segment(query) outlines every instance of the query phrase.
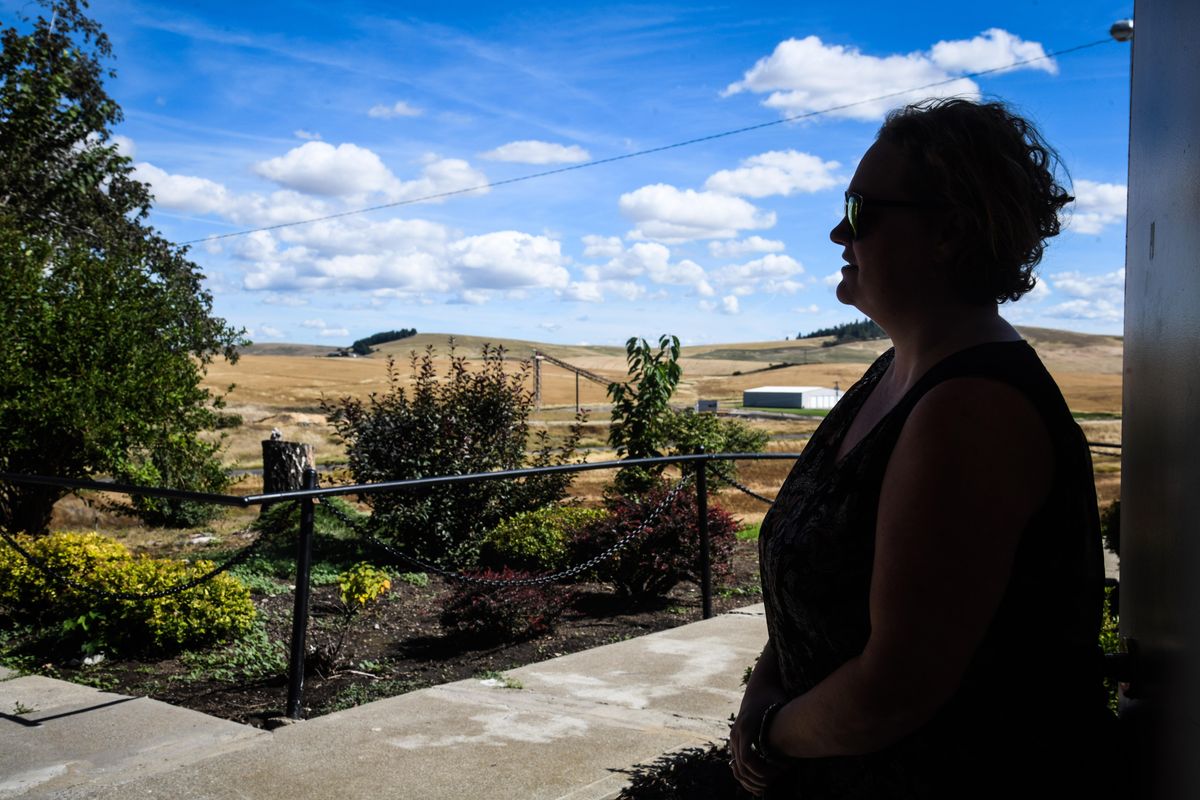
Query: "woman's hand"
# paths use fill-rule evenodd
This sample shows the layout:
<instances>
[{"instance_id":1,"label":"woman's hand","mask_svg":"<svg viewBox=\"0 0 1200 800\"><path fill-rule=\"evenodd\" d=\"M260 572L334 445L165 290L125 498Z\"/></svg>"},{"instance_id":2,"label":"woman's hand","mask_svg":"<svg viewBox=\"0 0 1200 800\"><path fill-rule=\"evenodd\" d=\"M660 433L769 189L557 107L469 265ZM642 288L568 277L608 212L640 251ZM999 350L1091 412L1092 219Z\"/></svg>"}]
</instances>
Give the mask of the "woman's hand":
<instances>
[{"instance_id":1,"label":"woman's hand","mask_svg":"<svg viewBox=\"0 0 1200 800\"><path fill-rule=\"evenodd\" d=\"M774 779L785 769L767 762L751 750L751 745L756 741L764 712L771 704L788 700L779 681L776 657L769 641L752 673L737 716L730 733L731 769L736 780L748 791L756 796L761 795Z\"/></svg>"}]
</instances>

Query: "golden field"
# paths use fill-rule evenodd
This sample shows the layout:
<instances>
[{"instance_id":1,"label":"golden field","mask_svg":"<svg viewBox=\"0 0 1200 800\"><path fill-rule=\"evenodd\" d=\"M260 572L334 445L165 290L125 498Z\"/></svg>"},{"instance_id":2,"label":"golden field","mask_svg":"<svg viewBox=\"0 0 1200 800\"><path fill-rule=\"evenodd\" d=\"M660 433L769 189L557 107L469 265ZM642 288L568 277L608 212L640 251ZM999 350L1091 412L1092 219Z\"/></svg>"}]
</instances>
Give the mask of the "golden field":
<instances>
[{"instance_id":1,"label":"golden field","mask_svg":"<svg viewBox=\"0 0 1200 800\"><path fill-rule=\"evenodd\" d=\"M333 348L289 345L250 346L235 365L220 360L210 366L205 384L215 392L225 392L229 410L243 416L244 425L227 436L226 460L231 467L246 469L261 466L261 442L277 427L288 440L314 444L320 464L343 462L343 451L326 422L320 404L348 396L361 398L387 389L387 357L395 356L398 378L407 386L410 352L434 346L440 370L448 366L447 334L423 334L381 346L380 351L364 359L321 356ZM876 340L824 348L822 339L811 339L684 347L682 355L683 378L674 399L679 406L690 406L699 398L720 400L722 408L740 404L742 390L763 385L815 385L849 387L890 343ZM1081 421L1091 441L1120 442L1122 339L1035 328L1021 328L1022 334L1038 351L1075 413L1101 417ZM534 416L534 425L557 431L568 425L573 415L577 384L581 406L592 409L584 440L590 462L612 457L605 449L608 409L605 387L549 363L542 364L542 410ZM485 341L505 346L514 372L536 349L612 381L625 379L625 354L622 346L554 345L508 339L456 336L458 354L476 360ZM771 451L797 451L819 420L801 417L753 421L773 435ZM741 473L752 488L770 496L786 475L789 462L765 462L744 466ZM1120 458L1096 453L1097 488L1103 504L1119 495ZM593 472L581 474L575 486L579 494L595 498L609 474ZM751 521L762 515L756 501L744 496L722 500ZM243 490L253 489L252 477ZM526 385L533 388L531 370Z\"/></svg>"}]
</instances>

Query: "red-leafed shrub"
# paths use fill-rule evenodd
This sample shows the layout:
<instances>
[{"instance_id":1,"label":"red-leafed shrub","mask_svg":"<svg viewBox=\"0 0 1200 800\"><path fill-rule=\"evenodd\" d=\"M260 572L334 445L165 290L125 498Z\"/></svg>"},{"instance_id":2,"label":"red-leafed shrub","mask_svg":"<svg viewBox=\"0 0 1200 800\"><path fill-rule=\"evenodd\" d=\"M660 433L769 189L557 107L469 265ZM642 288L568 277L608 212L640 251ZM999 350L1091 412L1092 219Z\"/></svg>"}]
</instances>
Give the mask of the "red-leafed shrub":
<instances>
[{"instance_id":1,"label":"red-leafed shrub","mask_svg":"<svg viewBox=\"0 0 1200 800\"><path fill-rule=\"evenodd\" d=\"M443 627L492 639L507 641L519 641L552 632L563 612L571 605L574 594L558 584L490 586L463 582L458 585L440 620ZM499 571L489 569L468 573L475 577L494 580L515 580L535 577L530 573L505 568Z\"/></svg>"},{"instance_id":2,"label":"red-leafed shrub","mask_svg":"<svg viewBox=\"0 0 1200 800\"><path fill-rule=\"evenodd\" d=\"M694 488L688 488L676 494L641 534L612 556L597 565L595 572L599 579L612 584L620 594L635 598L663 596L682 580L699 581L701 572L699 518ZM602 552L638 527L667 497L669 488L660 484L640 496L611 495L604 501L609 516L586 527L574 538L572 563L578 563ZM731 573L737 521L726 511L710 501L707 510L712 576L715 586Z\"/></svg>"}]
</instances>

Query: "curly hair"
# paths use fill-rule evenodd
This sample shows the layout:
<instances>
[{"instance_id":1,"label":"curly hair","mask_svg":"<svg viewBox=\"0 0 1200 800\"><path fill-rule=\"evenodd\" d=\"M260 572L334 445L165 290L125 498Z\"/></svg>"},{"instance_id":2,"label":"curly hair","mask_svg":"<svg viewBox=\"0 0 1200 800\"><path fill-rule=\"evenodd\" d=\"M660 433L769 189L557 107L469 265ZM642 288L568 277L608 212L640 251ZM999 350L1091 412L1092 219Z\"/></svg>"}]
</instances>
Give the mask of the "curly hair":
<instances>
[{"instance_id":1,"label":"curly hair","mask_svg":"<svg viewBox=\"0 0 1200 800\"><path fill-rule=\"evenodd\" d=\"M1044 140L1033 124L998 102L978 103L961 99L931 99L890 112L877 137L903 149L914 167L914 178L935 202L945 206L949 229L960 245L950 274L953 285L969 303L1014 301L1037 285L1032 271L1042 258L1046 239L1060 233L1059 210L1073 199L1055 177L1058 170L1066 172L1057 153Z\"/></svg>"}]
</instances>

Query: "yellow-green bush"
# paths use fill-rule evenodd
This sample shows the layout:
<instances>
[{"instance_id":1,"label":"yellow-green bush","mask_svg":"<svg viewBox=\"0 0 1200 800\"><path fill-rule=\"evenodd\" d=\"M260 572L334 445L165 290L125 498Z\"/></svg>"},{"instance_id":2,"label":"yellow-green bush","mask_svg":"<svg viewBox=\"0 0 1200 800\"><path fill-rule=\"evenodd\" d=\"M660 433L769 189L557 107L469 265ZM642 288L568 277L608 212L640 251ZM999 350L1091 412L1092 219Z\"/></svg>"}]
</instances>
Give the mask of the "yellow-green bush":
<instances>
[{"instance_id":1,"label":"yellow-green bush","mask_svg":"<svg viewBox=\"0 0 1200 800\"><path fill-rule=\"evenodd\" d=\"M81 634L87 646L166 650L206 645L245 634L255 617L248 590L234 578L221 574L190 590L160 598L130 600L102 597L60 583L24 560L10 545L0 543L0 602L18 619L45 625L59 623L64 631ZM57 533L43 538L17 537L22 547L53 571L91 589L102 592L146 594L169 589L210 571L215 564L203 560L194 563L132 555L123 545L97 533Z\"/></svg>"},{"instance_id":2,"label":"yellow-green bush","mask_svg":"<svg viewBox=\"0 0 1200 800\"><path fill-rule=\"evenodd\" d=\"M387 593L392 587L390 576L384 571L364 562L357 565L339 574L338 583L342 602L351 610L358 610L377 600Z\"/></svg>"},{"instance_id":3,"label":"yellow-green bush","mask_svg":"<svg viewBox=\"0 0 1200 800\"><path fill-rule=\"evenodd\" d=\"M484 565L498 568L507 566L513 569L540 572L559 570L567 565L568 545L575 533L607 515L604 510L567 505L548 505L534 510L517 514L503 521L485 535L481 547L481 561Z\"/></svg>"}]
</instances>

